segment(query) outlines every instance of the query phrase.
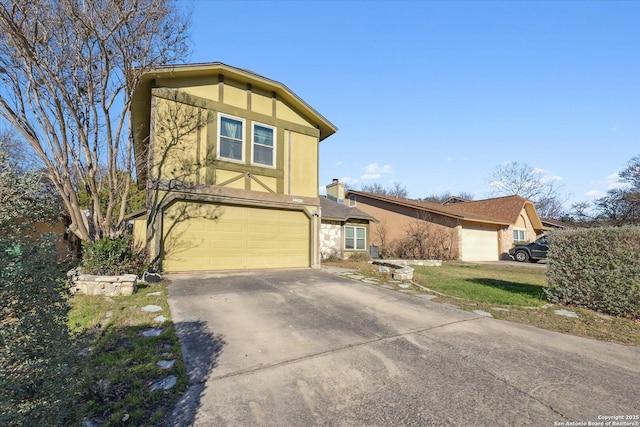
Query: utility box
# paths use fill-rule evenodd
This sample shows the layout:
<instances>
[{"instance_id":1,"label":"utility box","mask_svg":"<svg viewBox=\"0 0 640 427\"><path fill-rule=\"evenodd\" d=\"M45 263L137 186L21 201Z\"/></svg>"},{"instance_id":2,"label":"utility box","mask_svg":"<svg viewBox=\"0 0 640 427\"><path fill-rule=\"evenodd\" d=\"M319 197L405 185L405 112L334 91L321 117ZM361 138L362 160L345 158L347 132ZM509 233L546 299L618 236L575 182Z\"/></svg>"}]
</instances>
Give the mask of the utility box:
<instances>
[{"instance_id":1,"label":"utility box","mask_svg":"<svg viewBox=\"0 0 640 427\"><path fill-rule=\"evenodd\" d=\"M379 247L375 245L370 245L370 256L373 258L379 258Z\"/></svg>"}]
</instances>

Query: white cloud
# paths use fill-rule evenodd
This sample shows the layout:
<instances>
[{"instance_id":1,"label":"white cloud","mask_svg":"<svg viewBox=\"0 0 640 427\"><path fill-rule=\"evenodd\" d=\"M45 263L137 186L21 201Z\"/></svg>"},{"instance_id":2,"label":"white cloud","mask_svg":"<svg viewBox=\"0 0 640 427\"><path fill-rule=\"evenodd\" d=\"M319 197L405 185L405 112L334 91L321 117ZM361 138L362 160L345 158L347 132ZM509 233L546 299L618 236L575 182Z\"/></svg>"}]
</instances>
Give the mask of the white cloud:
<instances>
[{"instance_id":1,"label":"white cloud","mask_svg":"<svg viewBox=\"0 0 640 427\"><path fill-rule=\"evenodd\" d=\"M557 176L545 176L541 178L541 181L545 183L556 182L561 181L563 178L561 176L555 175Z\"/></svg>"},{"instance_id":2,"label":"white cloud","mask_svg":"<svg viewBox=\"0 0 640 427\"><path fill-rule=\"evenodd\" d=\"M540 168L533 168L533 171L531 171L535 174L545 174L548 172L544 169Z\"/></svg>"},{"instance_id":3,"label":"white cloud","mask_svg":"<svg viewBox=\"0 0 640 427\"><path fill-rule=\"evenodd\" d=\"M393 173L393 168L389 165L385 165L381 166L376 162L374 162L364 167L363 170L367 172L369 174L380 174L385 173L389 174Z\"/></svg>"},{"instance_id":4,"label":"white cloud","mask_svg":"<svg viewBox=\"0 0 640 427\"><path fill-rule=\"evenodd\" d=\"M598 190L591 190L587 192L584 195L590 199L596 199L605 196L606 194L605 192Z\"/></svg>"},{"instance_id":5,"label":"white cloud","mask_svg":"<svg viewBox=\"0 0 640 427\"><path fill-rule=\"evenodd\" d=\"M340 178L339 177L339 182L347 184L353 184L357 182L359 180L355 179L354 179L348 176Z\"/></svg>"},{"instance_id":6,"label":"white cloud","mask_svg":"<svg viewBox=\"0 0 640 427\"><path fill-rule=\"evenodd\" d=\"M377 173L368 173L370 174L365 174L359 177L363 180L368 180L379 179L381 176L381 174Z\"/></svg>"},{"instance_id":7,"label":"white cloud","mask_svg":"<svg viewBox=\"0 0 640 427\"><path fill-rule=\"evenodd\" d=\"M620 189L626 189L631 187L631 184L622 182L615 182L610 184L609 183L608 188L609 190Z\"/></svg>"}]
</instances>

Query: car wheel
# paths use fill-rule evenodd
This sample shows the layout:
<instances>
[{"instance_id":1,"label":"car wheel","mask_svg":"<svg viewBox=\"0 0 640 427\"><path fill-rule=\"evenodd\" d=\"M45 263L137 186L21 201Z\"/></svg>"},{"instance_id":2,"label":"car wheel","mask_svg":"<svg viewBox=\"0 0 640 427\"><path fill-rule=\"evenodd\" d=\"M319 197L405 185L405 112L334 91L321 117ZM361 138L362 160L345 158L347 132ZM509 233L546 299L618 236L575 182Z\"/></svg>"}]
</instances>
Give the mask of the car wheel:
<instances>
[{"instance_id":1,"label":"car wheel","mask_svg":"<svg viewBox=\"0 0 640 427\"><path fill-rule=\"evenodd\" d=\"M519 262L524 262L528 260L529 258L528 254L524 251L517 251L514 256L515 260Z\"/></svg>"}]
</instances>

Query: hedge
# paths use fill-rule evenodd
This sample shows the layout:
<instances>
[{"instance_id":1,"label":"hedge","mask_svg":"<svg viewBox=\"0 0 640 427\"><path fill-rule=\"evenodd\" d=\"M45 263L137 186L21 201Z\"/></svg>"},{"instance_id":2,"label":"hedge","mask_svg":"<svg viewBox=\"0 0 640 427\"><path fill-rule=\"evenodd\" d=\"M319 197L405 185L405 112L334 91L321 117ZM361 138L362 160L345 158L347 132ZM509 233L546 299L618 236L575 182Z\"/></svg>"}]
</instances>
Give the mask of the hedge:
<instances>
[{"instance_id":1,"label":"hedge","mask_svg":"<svg viewBox=\"0 0 640 427\"><path fill-rule=\"evenodd\" d=\"M556 231L549 235L550 247L548 255L548 279L547 298L552 302L585 307L603 313L622 317L640 318L640 227L609 227Z\"/></svg>"}]
</instances>

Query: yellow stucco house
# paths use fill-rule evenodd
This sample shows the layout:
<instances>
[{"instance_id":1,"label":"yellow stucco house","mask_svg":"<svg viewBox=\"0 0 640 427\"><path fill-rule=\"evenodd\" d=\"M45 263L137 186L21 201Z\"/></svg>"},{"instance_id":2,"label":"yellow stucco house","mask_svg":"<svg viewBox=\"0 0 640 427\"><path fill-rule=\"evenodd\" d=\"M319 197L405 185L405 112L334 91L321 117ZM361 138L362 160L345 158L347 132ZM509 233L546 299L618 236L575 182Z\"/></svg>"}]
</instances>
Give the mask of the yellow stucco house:
<instances>
[{"instance_id":1,"label":"yellow stucco house","mask_svg":"<svg viewBox=\"0 0 640 427\"><path fill-rule=\"evenodd\" d=\"M139 242L144 242L158 269L171 272L264 268L318 267L320 263L319 242L320 212L318 164L319 160L319 142L336 132L337 128L283 84L246 70L219 63L207 63L161 67L148 72L134 92L131 113L138 182L147 186L147 212L134 218L134 235Z\"/></svg>"}]
</instances>

